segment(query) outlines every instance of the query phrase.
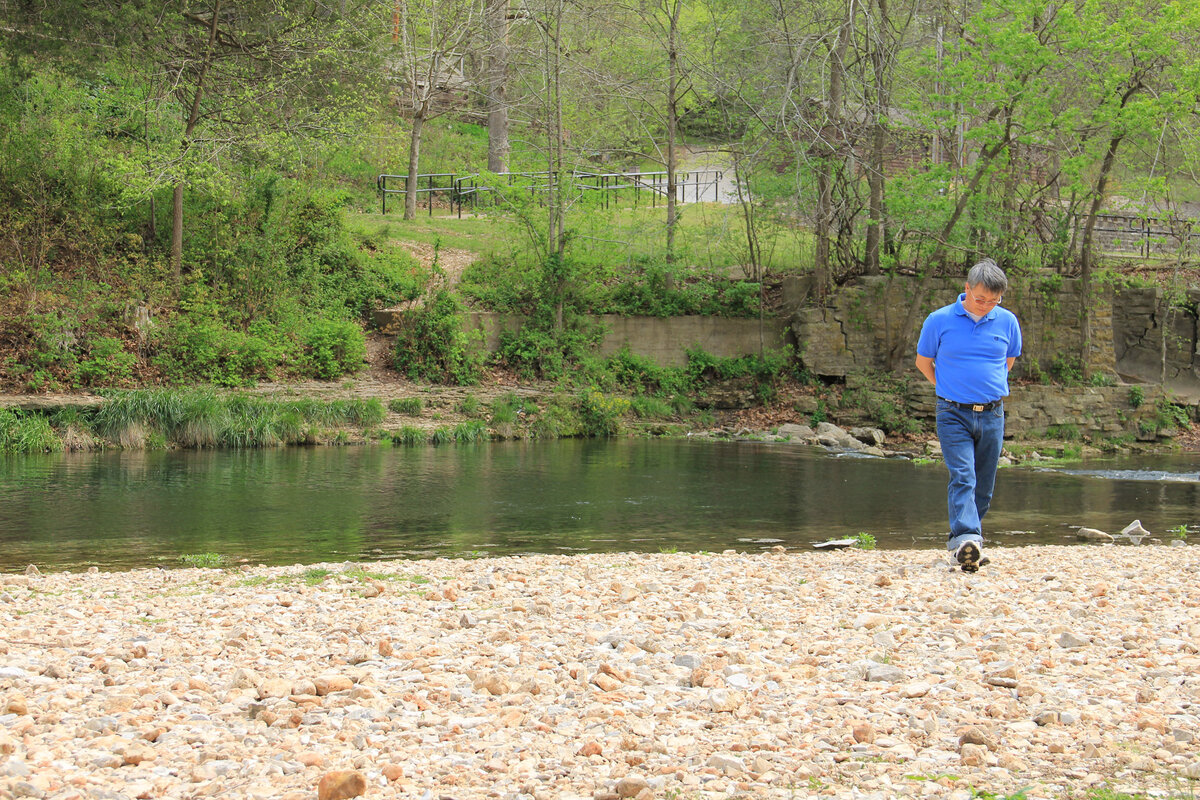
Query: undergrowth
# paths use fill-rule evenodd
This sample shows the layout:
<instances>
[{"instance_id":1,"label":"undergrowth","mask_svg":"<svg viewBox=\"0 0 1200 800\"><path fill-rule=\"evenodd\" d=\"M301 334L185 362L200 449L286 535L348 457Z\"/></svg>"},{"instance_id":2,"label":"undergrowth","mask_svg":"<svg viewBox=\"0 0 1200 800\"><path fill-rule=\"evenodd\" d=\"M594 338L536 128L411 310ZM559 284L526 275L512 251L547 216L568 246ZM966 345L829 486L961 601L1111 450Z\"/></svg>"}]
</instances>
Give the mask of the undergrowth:
<instances>
[{"instance_id":1,"label":"undergrowth","mask_svg":"<svg viewBox=\"0 0 1200 800\"><path fill-rule=\"evenodd\" d=\"M0 452L28 453L63 449L63 437L72 431L84 430L99 438L101 446L114 446L129 449L154 449L172 446L191 448L227 447L244 448L316 442L349 429L368 431L384 419L383 405L376 399L352 399L321 401L312 399L282 400L239 394L221 394L214 390L149 389L114 392L99 409L62 412L49 417L43 414L0 409Z\"/></svg>"}]
</instances>

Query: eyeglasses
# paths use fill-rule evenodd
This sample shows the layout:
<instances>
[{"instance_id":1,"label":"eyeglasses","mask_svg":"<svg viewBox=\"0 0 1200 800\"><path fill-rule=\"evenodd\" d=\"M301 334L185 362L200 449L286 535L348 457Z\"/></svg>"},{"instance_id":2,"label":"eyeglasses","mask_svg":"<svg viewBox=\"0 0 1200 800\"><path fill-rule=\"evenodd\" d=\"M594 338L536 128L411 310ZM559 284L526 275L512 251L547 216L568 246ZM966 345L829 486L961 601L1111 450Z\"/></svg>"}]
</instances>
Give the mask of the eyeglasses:
<instances>
[{"instance_id":1,"label":"eyeglasses","mask_svg":"<svg viewBox=\"0 0 1200 800\"><path fill-rule=\"evenodd\" d=\"M1003 299L1002 295L993 299L981 297L970 291L967 292L974 303L983 306L995 306L1001 304Z\"/></svg>"}]
</instances>

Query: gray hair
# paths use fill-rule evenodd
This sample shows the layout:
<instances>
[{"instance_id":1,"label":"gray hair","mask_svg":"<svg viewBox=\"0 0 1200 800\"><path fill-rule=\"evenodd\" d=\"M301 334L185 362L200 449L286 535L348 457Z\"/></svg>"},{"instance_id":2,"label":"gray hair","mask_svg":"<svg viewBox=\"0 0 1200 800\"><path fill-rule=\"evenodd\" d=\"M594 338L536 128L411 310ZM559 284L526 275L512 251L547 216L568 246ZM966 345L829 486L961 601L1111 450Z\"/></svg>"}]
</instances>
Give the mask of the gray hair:
<instances>
[{"instance_id":1,"label":"gray hair","mask_svg":"<svg viewBox=\"0 0 1200 800\"><path fill-rule=\"evenodd\" d=\"M968 271L967 284L973 287L983 285L989 292L1002 293L1008 289L1008 279L1003 270L991 258L986 258L977 263Z\"/></svg>"}]
</instances>

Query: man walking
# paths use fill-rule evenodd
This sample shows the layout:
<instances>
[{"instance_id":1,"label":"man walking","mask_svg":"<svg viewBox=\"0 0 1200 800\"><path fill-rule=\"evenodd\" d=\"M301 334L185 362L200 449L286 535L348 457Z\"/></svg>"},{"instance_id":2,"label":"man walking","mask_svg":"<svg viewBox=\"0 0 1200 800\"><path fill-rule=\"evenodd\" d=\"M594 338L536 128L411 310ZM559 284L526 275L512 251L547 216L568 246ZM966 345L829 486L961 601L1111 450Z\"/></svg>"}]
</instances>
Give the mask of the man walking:
<instances>
[{"instance_id":1,"label":"man walking","mask_svg":"<svg viewBox=\"0 0 1200 800\"><path fill-rule=\"evenodd\" d=\"M1021 329L1015 315L1000 306L1008 281L1002 269L989 258L971 267L963 292L954 303L935 310L925 319L917 346L916 368L935 386L937 397L937 431L949 477L948 506L950 528L947 547L964 572L973 573L984 563L981 522L990 505L1003 440L1004 424L1003 398L1009 394L1008 374L1022 347Z\"/></svg>"}]
</instances>

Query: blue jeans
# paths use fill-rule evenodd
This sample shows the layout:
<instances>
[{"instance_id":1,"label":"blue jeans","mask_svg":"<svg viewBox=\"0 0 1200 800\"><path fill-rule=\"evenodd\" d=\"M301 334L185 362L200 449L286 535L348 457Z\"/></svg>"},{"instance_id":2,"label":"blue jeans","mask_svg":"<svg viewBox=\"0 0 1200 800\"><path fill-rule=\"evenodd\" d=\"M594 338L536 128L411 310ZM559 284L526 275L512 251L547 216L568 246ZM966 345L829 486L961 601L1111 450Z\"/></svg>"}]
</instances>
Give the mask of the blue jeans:
<instances>
[{"instance_id":1,"label":"blue jeans","mask_svg":"<svg viewBox=\"0 0 1200 800\"><path fill-rule=\"evenodd\" d=\"M1003 403L990 410L979 412L961 409L939 398L936 411L937 431L945 463L949 473L948 496L949 532L947 546L951 552L967 540L982 543L981 521L990 507L998 463L1003 444L1004 420Z\"/></svg>"}]
</instances>

